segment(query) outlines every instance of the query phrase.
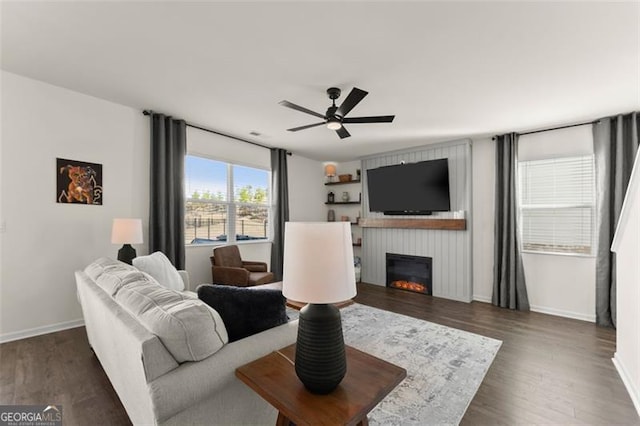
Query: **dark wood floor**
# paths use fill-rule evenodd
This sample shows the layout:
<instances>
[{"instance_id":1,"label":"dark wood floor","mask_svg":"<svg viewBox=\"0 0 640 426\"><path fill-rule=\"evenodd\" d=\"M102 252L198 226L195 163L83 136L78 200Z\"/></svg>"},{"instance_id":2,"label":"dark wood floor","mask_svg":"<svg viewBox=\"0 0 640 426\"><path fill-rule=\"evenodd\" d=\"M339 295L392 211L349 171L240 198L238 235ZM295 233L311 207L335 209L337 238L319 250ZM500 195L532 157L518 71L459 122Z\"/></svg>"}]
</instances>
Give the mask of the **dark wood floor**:
<instances>
[{"instance_id":1,"label":"dark wood floor","mask_svg":"<svg viewBox=\"0 0 640 426\"><path fill-rule=\"evenodd\" d=\"M502 340L503 344L486 377L464 416L462 424L512 425L517 424L640 424L640 420L611 361L615 348L615 331L584 322L534 313L515 312L476 302L468 304L359 283L357 302ZM64 425L112 424L125 426L130 421L97 360L88 347L84 327L0 345L0 404L63 404Z\"/></svg>"}]
</instances>

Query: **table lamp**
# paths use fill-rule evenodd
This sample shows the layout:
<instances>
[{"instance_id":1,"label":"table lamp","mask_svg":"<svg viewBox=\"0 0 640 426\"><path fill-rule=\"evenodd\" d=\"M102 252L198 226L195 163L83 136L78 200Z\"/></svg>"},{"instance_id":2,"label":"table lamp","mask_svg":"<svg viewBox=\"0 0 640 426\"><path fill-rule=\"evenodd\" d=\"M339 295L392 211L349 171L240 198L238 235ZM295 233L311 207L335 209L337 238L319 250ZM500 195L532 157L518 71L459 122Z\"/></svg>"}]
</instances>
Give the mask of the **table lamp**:
<instances>
[{"instance_id":1,"label":"table lamp","mask_svg":"<svg viewBox=\"0 0 640 426\"><path fill-rule=\"evenodd\" d=\"M286 222L285 227L283 281L283 294L286 298L308 304L300 310L296 347L295 368L297 376L310 392L318 394L327 394L336 388L346 374L346 360L340 313L333 303L341 302L353 298L356 294L356 289L351 231L349 223L334 222L330 223L320 222L316 223Z\"/></svg>"},{"instance_id":2,"label":"table lamp","mask_svg":"<svg viewBox=\"0 0 640 426\"><path fill-rule=\"evenodd\" d=\"M125 263L132 264L132 260L136 257L136 251L130 244L140 244L143 242L142 223L141 219L119 218L113 219L111 241L114 244L123 244L123 247L119 250L117 259Z\"/></svg>"}]
</instances>

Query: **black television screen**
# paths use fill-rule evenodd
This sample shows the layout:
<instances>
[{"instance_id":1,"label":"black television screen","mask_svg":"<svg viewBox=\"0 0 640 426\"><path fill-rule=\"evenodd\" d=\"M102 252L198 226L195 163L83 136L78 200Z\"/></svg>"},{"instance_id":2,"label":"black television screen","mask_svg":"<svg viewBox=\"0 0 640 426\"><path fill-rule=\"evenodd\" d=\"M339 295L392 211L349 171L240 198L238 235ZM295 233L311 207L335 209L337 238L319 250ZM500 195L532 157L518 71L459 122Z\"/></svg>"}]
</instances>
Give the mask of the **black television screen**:
<instances>
[{"instance_id":1,"label":"black television screen","mask_svg":"<svg viewBox=\"0 0 640 426\"><path fill-rule=\"evenodd\" d=\"M388 214L429 214L434 211L450 211L448 159L434 160L380 167L367 170L367 181L370 211L381 212Z\"/></svg>"}]
</instances>

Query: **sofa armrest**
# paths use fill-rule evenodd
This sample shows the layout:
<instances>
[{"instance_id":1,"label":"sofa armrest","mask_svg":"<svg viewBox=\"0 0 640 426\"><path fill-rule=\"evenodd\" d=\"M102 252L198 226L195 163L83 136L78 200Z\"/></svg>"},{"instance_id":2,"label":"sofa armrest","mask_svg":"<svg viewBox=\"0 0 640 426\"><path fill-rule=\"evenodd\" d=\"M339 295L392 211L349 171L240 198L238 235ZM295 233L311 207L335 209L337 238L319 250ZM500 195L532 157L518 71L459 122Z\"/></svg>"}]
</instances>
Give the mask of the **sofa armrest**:
<instances>
[{"instance_id":1,"label":"sofa armrest","mask_svg":"<svg viewBox=\"0 0 640 426\"><path fill-rule=\"evenodd\" d=\"M267 272L268 270L267 264L265 262L247 261L242 261L243 267L249 271L252 272Z\"/></svg>"},{"instance_id":2,"label":"sofa armrest","mask_svg":"<svg viewBox=\"0 0 640 426\"><path fill-rule=\"evenodd\" d=\"M298 321L296 320L226 345L220 351L201 361L183 363L177 368L149 383L149 387L157 419L161 423L175 414L195 405L199 402L212 397L218 393L223 393L233 386L246 386L235 377L235 370L245 364L295 342L297 333Z\"/></svg>"},{"instance_id":3,"label":"sofa armrest","mask_svg":"<svg viewBox=\"0 0 640 426\"><path fill-rule=\"evenodd\" d=\"M243 268L228 267L218 266L212 266L212 284L221 284L245 286L249 283L249 271Z\"/></svg>"},{"instance_id":4,"label":"sofa armrest","mask_svg":"<svg viewBox=\"0 0 640 426\"><path fill-rule=\"evenodd\" d=\"M182 279L182 280L184 284L184 289L187 290L191 290L190 287L189 275L187 271L183 270L178 270L178 273Z\"/></svg>"}]
</instances>

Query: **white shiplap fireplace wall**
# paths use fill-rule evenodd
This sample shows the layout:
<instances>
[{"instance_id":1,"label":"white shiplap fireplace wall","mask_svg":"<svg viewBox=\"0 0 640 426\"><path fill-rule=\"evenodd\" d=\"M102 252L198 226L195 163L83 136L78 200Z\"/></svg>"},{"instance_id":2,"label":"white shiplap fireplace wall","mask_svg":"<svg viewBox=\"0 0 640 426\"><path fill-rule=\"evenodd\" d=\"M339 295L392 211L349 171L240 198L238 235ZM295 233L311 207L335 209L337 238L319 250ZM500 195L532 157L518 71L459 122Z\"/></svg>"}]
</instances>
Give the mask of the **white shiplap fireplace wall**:
<instances>
[{"instance_id":1,"label":"white shiplap fireplace wall","mask_svg":"<svg viewBox=\"0 0 640 426\"><path fill-rule=\"evenodd\" d=\"M431 257L433 261L433 296L468 302L472 300L471 217L471 141L467 139L402 151L391 152L362 159L363 197L363 216L367 218L383 218L383 213L369 212L366 170L383 166L399 164L403 161L408 163L445 158L448 158L450 189L450 212L435 212L430 216L392 216L392 218L418 218L447 219L454 218L454 211L464 211L467 227L463 231L447 230L397 229L389 228L364 228L363 233L362 266L362 278L363 282L386 286L386 253L392 253Z\"/></svg>"}]
</instances>

